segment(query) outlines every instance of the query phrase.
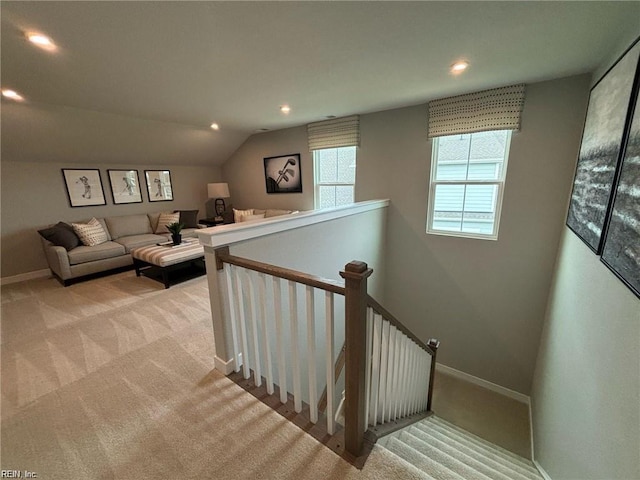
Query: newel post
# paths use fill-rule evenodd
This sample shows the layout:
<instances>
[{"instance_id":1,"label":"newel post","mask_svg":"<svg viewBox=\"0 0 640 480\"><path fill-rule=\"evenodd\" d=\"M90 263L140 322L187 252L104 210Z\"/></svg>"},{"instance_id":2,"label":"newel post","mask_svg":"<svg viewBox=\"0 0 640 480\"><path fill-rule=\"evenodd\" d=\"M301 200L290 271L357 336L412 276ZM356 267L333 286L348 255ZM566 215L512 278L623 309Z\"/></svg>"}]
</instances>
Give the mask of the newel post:
<instances>
[{"instance_id":1,"label":"newel post","mask_svg":"<svg viewBox=\"0 0 640 480\"><path fill-rule=\"evenodd\" d=\"M433 338L428 340L428 346L432 349L433 353L431 361L430 374L429 383L427 407L427 411L431 411L432 400L433 394L434 380L436 363L437 351L439 347L440 343L437 339Z\"/></svg>"},{"instance_id":2,"label":"newel post","mask_svg":"<svg viewBox=\"0 0 640 480\"><path fill-rule=\"evenodd\" d=\"M345 279L345 442L345 450L355 456L359 456L362 448L364 433L366 429L365 408L366 338L367 278L374 272L364 262L354 261L346 265L344 271L340 272L341 277Z\"/></svg>"}]
</instances>

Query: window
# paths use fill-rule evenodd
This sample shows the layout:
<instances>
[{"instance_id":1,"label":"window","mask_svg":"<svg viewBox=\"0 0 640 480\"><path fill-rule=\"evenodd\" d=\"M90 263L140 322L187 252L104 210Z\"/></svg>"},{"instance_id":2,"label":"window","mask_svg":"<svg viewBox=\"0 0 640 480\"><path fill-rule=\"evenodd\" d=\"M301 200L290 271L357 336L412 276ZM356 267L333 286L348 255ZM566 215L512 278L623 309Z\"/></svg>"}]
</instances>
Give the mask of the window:
<instances>
[{"instance_id":1,"label":"window","mask_svg":"<svg viewBox=\"0 0 640 480\"><path fill-rule=\"evenodd\" d=\"M314 150L313 154L315 171L315 208L326 208L350 204L354 202L354 196L356 161L356 146L343 147Z\"/></svg>"},{"instance_id":2,"label":"window","mask_svg":"<svg viewBox=\"0 0 640 480\"><path fill-rule=\"evenodd\" d=\"M432 165L429 198L427 228L428 233L497 240L500 215L511 135L511 130L500 130L439 137L433 139Z\"/></svg>"}]
</instances>

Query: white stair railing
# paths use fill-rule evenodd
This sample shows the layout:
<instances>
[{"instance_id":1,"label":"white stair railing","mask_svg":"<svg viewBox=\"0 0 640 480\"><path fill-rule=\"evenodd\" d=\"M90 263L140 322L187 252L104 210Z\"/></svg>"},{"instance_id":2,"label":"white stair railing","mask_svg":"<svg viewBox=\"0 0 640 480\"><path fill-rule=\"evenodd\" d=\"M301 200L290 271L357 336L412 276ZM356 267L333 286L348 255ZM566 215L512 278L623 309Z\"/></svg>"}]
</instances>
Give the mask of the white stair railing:
<instances>
[{"instance_id":1,"label":"white stair railing","mask_svg":"<svg viewBox=\"0 0 640 480\"><path fill-rule=\"evenodd\" d=\"M340 274L346 282L338 282L230 255L227 251L216 251L217 268L224 271L231 338L230 346L235 372L241 372L245 380L252 377L256 387L266 384L267 394L273 395L277 384L281 403L287 403L292 396L295 412L300 413L308 403L310 421L315 425L320 419L318 404L324 405L325 393L318 402L318 384L326 382L326 427L329 434L335 433L336 398L335 383L343 361L345 366L345 391L343 395L345 436L345 450L357 456L361 450L364 433L368 428L431 410L435 358L439 342L431 340L425 345L366 293L366 278L373 272L362 262L350 262ZM336 364L336 313L335 294L345 297L344 310L345 344ZM323 352L324 361L317 361L317 352Z\"/></svg>"}]
</instances>

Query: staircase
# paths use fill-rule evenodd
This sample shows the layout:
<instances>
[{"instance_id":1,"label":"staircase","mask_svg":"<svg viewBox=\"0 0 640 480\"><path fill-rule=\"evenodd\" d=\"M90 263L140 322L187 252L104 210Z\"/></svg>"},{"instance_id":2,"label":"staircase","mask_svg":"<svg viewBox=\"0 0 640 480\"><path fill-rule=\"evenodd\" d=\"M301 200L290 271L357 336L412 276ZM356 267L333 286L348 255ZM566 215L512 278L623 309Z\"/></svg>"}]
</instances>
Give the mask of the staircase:
<instances>
[{"instance_id":1,"label":"staircase","mask_svg":"<svg viewBox=\"0 0 640 480\"><path fill-rule=\"evenodd\" d=\"M379 440L377 444L390 451L422 472L425 480L540 480L544 479L530 461L476 436L435 416L431 416L426 419L395 432Z\"/></svg>"}]
</instances>

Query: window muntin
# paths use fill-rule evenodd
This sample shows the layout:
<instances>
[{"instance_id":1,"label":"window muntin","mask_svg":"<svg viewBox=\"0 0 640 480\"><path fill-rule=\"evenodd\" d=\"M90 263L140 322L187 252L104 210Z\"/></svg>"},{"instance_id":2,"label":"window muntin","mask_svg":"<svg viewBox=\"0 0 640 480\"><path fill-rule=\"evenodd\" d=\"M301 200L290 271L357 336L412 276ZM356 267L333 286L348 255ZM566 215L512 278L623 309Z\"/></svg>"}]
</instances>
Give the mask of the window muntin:
<instances>
[{"instance_id":1,"label":"window muntin","mask_svg":"<svg viewBox=\"0 0 640 480\"><path fill-rule=\"evenodd\" d=\"M497 239L500 214L511 134L510 130L499 130L434 138L427 226L427 233L489 239Z\"/></svg>"},{"instance_id":2,"label":"window muntin","mask_svg":"<svg viewBox=\"0 0 640 480\"><path fill-rule=\"evenodd\" d=\"M315 174L315 208L327 208L350 204L354 202L354 196L356 161L356 146L313 150Z\"/></svg>"}]
</instances>

